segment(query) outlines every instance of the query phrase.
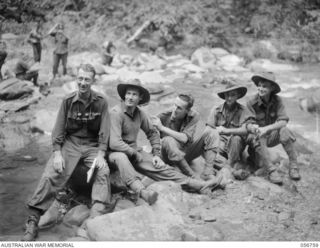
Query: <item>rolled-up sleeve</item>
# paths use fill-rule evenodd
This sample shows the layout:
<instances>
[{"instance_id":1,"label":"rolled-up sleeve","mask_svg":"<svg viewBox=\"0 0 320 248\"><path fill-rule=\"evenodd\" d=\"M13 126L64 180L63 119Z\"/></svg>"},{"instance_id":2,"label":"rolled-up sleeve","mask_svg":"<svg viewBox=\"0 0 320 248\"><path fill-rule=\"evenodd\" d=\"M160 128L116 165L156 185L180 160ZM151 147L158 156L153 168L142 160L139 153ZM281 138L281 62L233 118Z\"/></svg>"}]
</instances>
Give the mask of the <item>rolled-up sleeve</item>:
<instances>
[{"instance_id":1,"label":"rolled-up sleeve","mask_svg":"<svg viewBox=\"0 0 320 248\"><path fill-rule=\"evenodd\" d=\"M99 133L99 149L103 151L106 151L108 147L108 144L110 136L110 117L108 109L108 104L106 100L104 101L103 102L101 108L102 108L101 119L101 123Z\"/></svg>"},{"instance_id":2,"label":"rolled-up sleeve","mask_svg":"<svg viewBox=\"0 0 320 248\"><path fill-rule=\"evenodd\" d=\"M110 112L110 124L111 122L110 129L110 143L109 143L111 150L116 151L122 152L128 155L128 156L132 156L135 152L135 149L134 149L127 144L127 143L123 141L122 136L122 125L123 119L121 115L122 113L117 111L116 109L112 109Z\"/></svg>"},{"instance_id":3,"label":"rolled-up sleeve","mask_svg":"<svg viewBox=\"0 0 320 248\"><path fill-rule=\"evenodd\" d=\"M289 120L289 118L286 112L284 104L281 98L279 97L277 97L277 109L276 107L277 113L277 120L275 121L279 121L283 120L288 122Z\"/></svg>"},{"instance_id":4,"label":"rolled-up sleeve","mask_svg":"<svg viewBox=\"0 0 320 248\"><path fill-rule=\"evenodd\" d=\"M216 128L217 124L216 121L217 123L217 110L216 108L212 108L211 110L207 121L206 124L207 125L213 128Z\"/></svg>"},{"instance_id":5,"label":"rolled-up sleeve","mask_svg":"<svg viewBox=\"0 0 320 248\"><path fill-rule=\"evenodd\" d=\"M66 112L67 114L66 107L66 100L63 100L63 101L58 112L56 120L52 133L52 141L53 149L54 151L61 150L61 148L65 140L65 136L66 118Z\"/></svg>"},{"instance_id":6,"label":"rolled-up sleeve","mask_svg":"<svg viewBox=\"0 0 320 248\"><path fill-rule=\"evenodd\" d=\"M149 118L145 113L141 111L141 128L145 133L152 147L152 151L153 155L160 156L160 151L161 147L160 140L160 135L156 128L152 125L152 123Z\"/></svg>"}]
</instances>

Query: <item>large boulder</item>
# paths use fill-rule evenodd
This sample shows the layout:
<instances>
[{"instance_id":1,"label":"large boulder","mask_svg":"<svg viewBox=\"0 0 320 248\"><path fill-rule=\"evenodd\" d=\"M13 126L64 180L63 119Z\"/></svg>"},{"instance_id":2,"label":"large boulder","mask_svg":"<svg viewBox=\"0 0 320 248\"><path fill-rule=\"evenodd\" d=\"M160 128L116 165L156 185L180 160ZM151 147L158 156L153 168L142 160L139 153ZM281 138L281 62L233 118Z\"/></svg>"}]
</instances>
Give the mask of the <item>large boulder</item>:
<instances>
[{"instance_id":1,"label":"large boulder","mask_svg":"<svg viewBox=\"0 0 320 248\"><path fill-rule=\"evenodd\" d=\"M298 67L293 65L282 63L274 63L267 59L258 59L253 61L247 66L252 72L269 71L276 72L289 71L298 71L299 69Z\"/></svg>"},{"instance_id":2,"label":"large boulder","mask_svg":"<svg viewBox=\"0 0 320 248\"><path fill-rule=\"evenodd\" d=\"M0 99L3 100L10 100L17 99L23 96L27 96L32 94L34 90L33 84L31 82L27 81L20 80L16 78L10 78L0 83Z\"/></svg>"},{"instance_id":3,"label":"large boulder","mask_svg":"<svg viewBox=\"0 0 320 248\"><path fill-rule=\"evenodd\" d=\"M41 109L36 111L30 125L31 129L32 130L45 133L51 133L55 123L57 114L57 111L53 111L44 109Z\"/></svg>"},{"instance_id":4,"label":"large boulder","mask_svg":"<svg viewBox=\"0 0 320 248\"><path fill-rule=\"evenodd\" d=\"M189 208L201 205L208 199L205 196L189 194L182 191L180 186L172 182L157 182L148 187L158 192L159 196L158 200L154 205L150 206L146 204L105 215L94 218L87 221L87 229L90 240L103 241L175 241L180 241L186 227L183 218L183 212L187 212Z\"/></svg>"},{"instance_id":5,"label":"large boulder","mask_svg":"<svg viewBox=\"0 0 320 248\"><path fill-rule=\"evenodd\" d=\"M206 69L211 69L215 67L216 60L216 56L212 53L210 48L204 47L202 47L198 49L191 55L191 62L194 64Z\"/></svg>"}]
</instances>

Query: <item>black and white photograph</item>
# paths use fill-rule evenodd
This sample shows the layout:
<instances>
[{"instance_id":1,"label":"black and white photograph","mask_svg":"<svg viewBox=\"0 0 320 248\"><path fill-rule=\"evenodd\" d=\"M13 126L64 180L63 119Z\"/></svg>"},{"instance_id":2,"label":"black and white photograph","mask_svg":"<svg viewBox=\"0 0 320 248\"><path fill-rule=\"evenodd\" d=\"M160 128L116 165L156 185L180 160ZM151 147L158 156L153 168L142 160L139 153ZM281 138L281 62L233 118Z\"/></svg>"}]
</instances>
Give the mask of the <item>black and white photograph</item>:
<instances>
[{"instance_id":1,"label":"black and white photograph","mask_svg":"<svg viewBox=\"0 0 320 248\"><path fill-rule=\"evenodd\" d=\"M207 247L253 247L262 246L319 248L320 242L320 0L0 0L0 245L5 248L32 247L82 247L89 242L94 247L105 247L115 242L143 242L149 246L153 244L178 246L203 244Z\"/></svg>"}]
</instances>

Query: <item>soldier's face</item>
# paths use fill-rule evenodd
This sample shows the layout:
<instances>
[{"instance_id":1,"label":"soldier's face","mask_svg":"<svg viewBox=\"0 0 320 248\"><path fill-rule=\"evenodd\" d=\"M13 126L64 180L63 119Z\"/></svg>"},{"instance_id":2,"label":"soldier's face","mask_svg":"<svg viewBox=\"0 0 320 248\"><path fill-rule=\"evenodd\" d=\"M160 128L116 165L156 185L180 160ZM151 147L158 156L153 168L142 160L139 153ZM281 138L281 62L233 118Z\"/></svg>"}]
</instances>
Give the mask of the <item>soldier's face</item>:
<instances>
[{"instance_id":1,"label":"soldier's face","mask_svg":"<svg viewBox=\"0 0 320 248\"><path fill-rule=\"evenodd\" d=\"M135 88L128 88L126 92L124 102L127 107L134 107L138 106L139 103L142 99L142 97L139 90Z\"/></svg>"},{"instance_id":2,"label":"soldier's face","mask_svg":"<svg viewBox=\"0 0 320 248\"><path fill-rule=\"evenodd\" d=\"M230 106L234 104L237 100L239 98L239 94L237 90L232 90L234 91L226 92L225 95L225 100L226 104Z\"/></svg>"},{"instance_id":3,"label":"soldier's face","mask_svg":"<svg viewBox=\"0 0 320 248\"><path fill-rule=\"evenodd\" d=\"M270 95L273 90L273 86L272 83L267 81L262 80L258 83L257 88L258 86L258 93L260 97L262 97Z\"/></svg>"},{"instance_id":4,"label":"soldier's face","mask_svg":"<svg viewBox=\"0 0 320 248\"><path fill-rule=\"evenodd\" d=\"M88 72L81 69L80 68L78 72L77 79L78 89L80 94L85 94L89 92L92 84L94 80L92 72Z\"/></svg>"},{"instance_id":5,"label":"soldier's face","mask_svg":"<svg viewBox=\"0 0 320 248\"><path fill-rule=\"evenodd\" d=\"M173 110L171 115L171 119L173 120L177 119L179 120L185 118L185 117L189 111L188 107L188 103L180 98L178 97L177 97L174 103Z\"/></svg>"}]
</instances>

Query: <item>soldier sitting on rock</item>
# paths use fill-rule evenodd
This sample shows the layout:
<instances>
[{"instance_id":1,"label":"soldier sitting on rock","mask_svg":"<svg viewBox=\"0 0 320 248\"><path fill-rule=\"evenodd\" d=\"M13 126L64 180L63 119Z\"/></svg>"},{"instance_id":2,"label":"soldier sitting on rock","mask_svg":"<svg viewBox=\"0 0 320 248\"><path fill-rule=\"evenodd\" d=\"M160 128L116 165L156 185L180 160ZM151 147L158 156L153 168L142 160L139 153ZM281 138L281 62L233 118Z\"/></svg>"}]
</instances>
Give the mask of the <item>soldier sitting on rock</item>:
<instances>
[{"instance_id":1,"label":"soldier sitting on rock","mask_svg":"<svg viewBox=\"0 0 320 248\"><path fill-rule=\"evenodd\" d=\"M87 168L97 169L93 175L93 183L91 195L92 205L90 212L90 217L94 217L109 212L113 210L114 205L111 201L111 193L109 175L109 168L104 158L108 146L110 122L108 110L108 103L104 97L91 89L95 76L95 70L93 66L89 64L81 64L78 70L77 77L78 91L72 93L64 98L60 107L52 134L53 153L46 167L38 185L32 197L28 203L30 214L27 220L25 233L21 241L32 241L37 237L38 231L38 225L40 217L49 208L58 192L65 187L73 172L81 159Z\"/></svg>"},{"instance_id":2,"label":"soldier sitting on rock","mask_svg":"<svg viewBox=\"0 0 320 248\"><path fill-rule=\"evenodd\" d=\"M24 52L20 52L20 57L13 70L16 78L23 80L25 80L32 81L35 86L38 86L38 73L39 67L30 61L32 60L28 53Z\"/></svg>"},{"instance_id":3,"label":"soldier sitting on rock","mask_svg":"<svg viewBox=\"0 0 320 248\"><path fill-rule=\"evenodd\" d=\"M290 164L289 165L289 175L292 180L300 180L300 177L297 160L297 153L294 146L295 138L294 134L287 128L287 125L289 118L286 113L282 99L277 94L282 90L276 81L275 76L272 72L263 72L253 76L252 80L257 87L258 93L251 98L247 103L247 106L255 115L258 126L255 127L253 131L258 132L260 137L260 140L265 143L268 147L272 147L281 144L288 155ZM251 158L253 154L249 151Z\"/></svg>"},{"instance_id":4,"label":"soldier sitting on rock","mask_svg":"<svg viewBox=\"0 0 320 248\"><path fill-rule=\"evenodd\" d=\"M108 156L109 165L114 165L118 168L122 179L134 192L138 194L147 202L151 205L156 202L158 196L157 192L146 189L142 183L139 175L136 170L156 181L170 180L192 189L200 193L207 193L207 191L220 185L221 181L221 177L213 178L207 181L192 178L177 171L162 161L160 157L160 135L153 126L148 115L137 105L145 104L150 101L150 96L149 91L141 86L140 80L134 80L127 84L119 84L117 88L119 96L124 101L110 110L111 123L110 144L111 153ZM137 142L138 133L141 128L143 130L151 144L152 148L152 155L139 149Z\"/></svg>"},{"instance_id":5,"label":"soldier sitting on rock","mask_svg":"<svg viewBox=\"0 0 320 248\"><path fill-rule=\"evenodd\" d=\"M247 144L256 156L255 164L267 170L269 179L272 183L281 184L282 180L276 169L272 163L266 147L260 142L259 137L255 134L250 134L247 130L251 130L255 122L255 116L244 106L237 102L237 100L245 96L247 88L241 85L237 85L233 82L229 80L225 80L226 85L225 89L217 93L220 98L226 101L219 106L212 109L206 126L216 129L220 135L220 148L226 152L224 154L228 156L228 162L233 170L233 174L236 179L242 180L251 174L242 167L241 160L241 156Z\"/></svg>"},{"instance_id":6,"label":"soldier sitting on rock","mask_svg":"<svg viewBox=\"0 0 320 248\"><path fill-rule=\"evenodd\" d=\"M160 131L162 142L161 151L163 160L168 164L177 166L185 175L192 177L197 177L194 171L189 167L189 162L202 155L205 160L205 169L202 175L203 179L207 179L211 177L214 177L215 171L213 170L217 152L219 139L219 135L214 133L208 128L205 129L201 136L196 139L194 137L197 125L200 119L199 113L192 109L194 102L194 98L189 94L179 94L175 100L173 108L163 112L152 118L153 125Z\"/></svg>"}]
</instances>

